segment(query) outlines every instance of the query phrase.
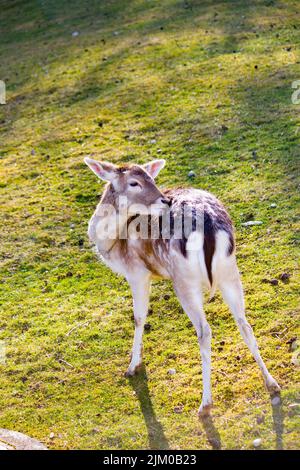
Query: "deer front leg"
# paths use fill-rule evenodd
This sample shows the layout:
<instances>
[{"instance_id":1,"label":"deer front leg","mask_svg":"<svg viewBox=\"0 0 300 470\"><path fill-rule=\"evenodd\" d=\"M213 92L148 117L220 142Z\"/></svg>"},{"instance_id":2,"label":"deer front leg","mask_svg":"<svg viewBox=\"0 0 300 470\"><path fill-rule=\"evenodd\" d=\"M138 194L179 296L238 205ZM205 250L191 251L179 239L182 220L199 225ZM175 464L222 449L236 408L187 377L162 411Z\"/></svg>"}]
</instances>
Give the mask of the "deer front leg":
<instances>
[{"instance_id":1,"label":"deer front leg","mask_svg":"<svg viewBox=\"0 0 300 470\"><path fill-rule=\"evenodd\" d=\"M130 364L125 375L128 377L135 375L142 362L142 341L144 326L148 311L150 286L150 274L143 274L139 273L139 275L128 280L131 287L133 298L133 304L135 328L133 346Z\"/></svg>"}]
</instances>

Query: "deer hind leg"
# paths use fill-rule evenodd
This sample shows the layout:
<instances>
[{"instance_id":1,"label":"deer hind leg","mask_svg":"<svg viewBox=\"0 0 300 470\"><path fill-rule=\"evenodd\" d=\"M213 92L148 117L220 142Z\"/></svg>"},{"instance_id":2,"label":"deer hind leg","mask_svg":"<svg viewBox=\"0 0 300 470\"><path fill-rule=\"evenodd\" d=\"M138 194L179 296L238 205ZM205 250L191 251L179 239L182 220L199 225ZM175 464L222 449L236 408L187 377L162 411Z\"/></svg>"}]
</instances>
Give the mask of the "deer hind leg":
<instances>
[{"instance_id":1,"label":"deer hind leg","mask_svg":"<svg viewBox=\"0 0 300 470\"><path fill-rule=\"evenodd\" d=\"M272 394L280 392L280 388L276 381L269 372L260 354L253 331L246 318L245 314L244 299L242 286L239 273L236 264L235 260L232 256L231 263L232 263L230 269L226 270L225 279L220 279L219 284L224 300L228 305L233 315L243 339L251 352L261 371L264 379L267 390Z\"/></svg>"},{"instance_id":2,"label":"deer hind leg","mask_svg":"<svg viewBox=\"0 0 300 470\"><path fill-rule=\"evenodd\" d=\"M125 375L128 377L135 375L140 367L142 360L142 341L144 326L148 311L150 286L150 275L147 273L138 273L138 275L129 279L128 280L131 287L133 298L133 304L135 328L133 345L130 364Z\"/></svg>"},{"instance_id":3,"label":"deer hind leg","mask_svg":"<svg viewBox=\"0 0 300 470\"><path fill-rule=\"evenodd\" d=\"M198 412L199 416L204 416L209 414L212 406L211 381L211 330L204 313L203 306L202 292L199 286L199 280L195 283L190 280L186 283L182 278L174 282L174 288L183 308L191 321L196 330L202 361L202 372L203 388L202 401Z\"/></svg>"}]
</instances>

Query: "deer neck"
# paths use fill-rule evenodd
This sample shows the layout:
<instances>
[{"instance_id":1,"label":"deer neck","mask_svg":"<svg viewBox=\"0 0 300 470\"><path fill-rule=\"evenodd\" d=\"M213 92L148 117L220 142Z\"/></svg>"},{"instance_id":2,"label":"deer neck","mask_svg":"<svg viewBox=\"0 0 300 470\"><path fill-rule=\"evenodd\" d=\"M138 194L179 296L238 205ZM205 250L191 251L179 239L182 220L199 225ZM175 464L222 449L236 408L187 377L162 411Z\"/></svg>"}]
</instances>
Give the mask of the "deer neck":
<instances>
[{"instance_id":1,"label":"deer neck","mask_svg":"<svg viewBox=\"0 0 300 470\"><path fill-rule=\"evenodd\" d=\"M129 216L125 206L119 205L114 192L111 188L107 188L99 204L98 205L90 223L89 232L90 239L96 244L99 251L103 254L110 252L117 241L121 238Z\"/></svg>"}]
</instances>

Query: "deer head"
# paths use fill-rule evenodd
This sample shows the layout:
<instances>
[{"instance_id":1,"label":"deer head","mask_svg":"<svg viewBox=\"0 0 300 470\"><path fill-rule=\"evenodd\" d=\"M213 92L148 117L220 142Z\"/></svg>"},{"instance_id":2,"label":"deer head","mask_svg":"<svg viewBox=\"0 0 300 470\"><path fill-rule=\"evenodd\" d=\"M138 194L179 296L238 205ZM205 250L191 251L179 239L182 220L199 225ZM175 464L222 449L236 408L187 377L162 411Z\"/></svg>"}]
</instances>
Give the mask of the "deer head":
<instances>
[{"instance_id":1,"label":"deer head","mask_svg":"<svg viewBox=\"0 0 300 470\"><path fill-rule=\"evenodd\" d=\"M87 157L83 160L97 176L104 181L108 182L107 191L113 197L115 208L118 209L118 201L122 195L122 203L126 199L128 213L132 214L136 213L158 215L162 213L169 205L169 201L157 187L154 180L165 164L165 160L155 160L143 165L139 165L135 164L118 167L108 162L99 162Z\"/></svg>"}]
</instances>

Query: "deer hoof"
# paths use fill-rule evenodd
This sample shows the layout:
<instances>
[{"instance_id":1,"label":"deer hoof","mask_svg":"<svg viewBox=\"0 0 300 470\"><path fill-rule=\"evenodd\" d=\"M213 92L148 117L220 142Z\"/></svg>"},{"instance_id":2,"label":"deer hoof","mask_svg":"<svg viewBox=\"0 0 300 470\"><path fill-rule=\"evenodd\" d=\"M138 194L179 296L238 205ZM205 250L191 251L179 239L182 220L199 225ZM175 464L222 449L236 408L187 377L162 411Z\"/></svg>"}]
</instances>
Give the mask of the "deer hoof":
<instances>
[{"instance_id":1,"label":"deer hoof","mask_svg":"<svg viewBox=\"0 0 300 470\"><path fill-rule=\"evenodd\" d=\"M266 382L266 387L270 395L275 395L280 393L281 389L280 387L274 378L272 378Z\"/></svg>"},{"instance_id":2,"label":"deer hoof","mask_svg":"<svg viewBox=\"0 0 300 470\"><path fill-rule=\"evenodd\" d=\"M212 407L212 403L203 404L202 402L198 411L198 415L200 418L204 418L210 416L211 411Z\"/></svg>"},{"instance_id":3,"label":"deer hoof","mask_svg":"<svg viewBox=\"0 0 300 470\"><path fill-rule=\"evenodd\" d=\"M129 366L129 367L125 373L125 377L131 377L135 376L138 372L141 366L141 364L137 364L139 365L133 367Z\"/></svg>"}]
</instances>

